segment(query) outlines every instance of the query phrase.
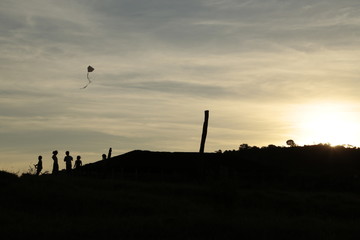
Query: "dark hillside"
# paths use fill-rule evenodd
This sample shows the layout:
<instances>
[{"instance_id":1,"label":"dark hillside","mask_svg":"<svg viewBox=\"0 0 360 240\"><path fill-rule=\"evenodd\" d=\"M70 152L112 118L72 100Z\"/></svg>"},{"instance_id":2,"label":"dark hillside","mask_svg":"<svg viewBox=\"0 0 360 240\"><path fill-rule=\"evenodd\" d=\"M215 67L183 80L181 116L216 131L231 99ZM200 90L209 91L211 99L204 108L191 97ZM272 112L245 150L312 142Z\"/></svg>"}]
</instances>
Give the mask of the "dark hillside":
<instances>
[{"instance_id":1,"label":"dark hillside","mask_svg":"<svg viewBox=\"0 0 360 240\"><path fill-rule=\"evenodd\" d=\"M208 153L168 152L134 151L108 159L85 165L78 171L74 171L74 174L105 177L117 177L135 179L182 180L231 179L235 181L249 182L253 184L275 182L291 186L322 187L330 187L356 189L360 188L360 150L355 148L335 147L324 145L314 145L316 146L294 147L288 148L282 147L252 148L235 151L226 151L222 153Z\"/></svg>"},{"instance_id":2,"label":"dark hillside","mask_svg":"<svg viewBox=\"0 0 360 240\"><path fill-rule=\"evenodd\" d=\"M187 152L156 152L136 150L125 154L113 157L111 159L103 160L83 166L80 172L82 174L99 174L103 176L135 176L139 177L142 176L155 177L168 176L166 177L177 176L182 176L195 177L199 176L204 168L209 168L214 169L218 168L221 161L221 155L213 153L205 153L203 154Z\"/></svg>"},{"instance_id":3,"label":"dark hillside","mask_svg":"<svg viewBox=\"0 0 360 240\"><path fill-rule=\"evenodd\" d=\"M182 153L135 151L87 165L68 174L32 176L28 174L21 177L0 171L1 196L0 201L0 236L4 239L22 239L27 238L50 239L211 239L358 239L360 235L360 184L357 176L359 169L359 150L339 147L319 146L284 148L277 147L240 149L240 151L227 151L223 153Z\"/></svg>"},{"instance_id":4,"label":"dark hillside","mask_svg":"<svg viewBox=\"0 0 360 240\"><path fill-rule=\"evenodd\" d=\"M100 178L63 175L54 176L50 175L34 176L26 175L18 179L11 177L1 186L0 211L0 235L2 239L175 239L323 239L357 239L360 235L359 225L360 221L360 199L358 193L342 191L308 191L278 188L276 184L254 186L240 181L218 179L199 183L191 182L124 180L116 178Z\"/></svg>"},{"instance_id":5,"label":"dark hillside","mask_svg":"<svg viewBox=\"0 0 360 240\"><path fill-rule=\"evenodd\" d=\"M297 147L286 148L282 147L254 148L246 149L238 151L226 152L223 154L225 159L238 171L247 170L245 171L266 172L270 175L272 171L278 174L303 174L308 175L316 174L353 175L358 175L360 168L360 150L355 148L333 147L325 145L317 145L313 146ZM246 165L246 170L242 167Z\"/></svg>"}]
</instances>

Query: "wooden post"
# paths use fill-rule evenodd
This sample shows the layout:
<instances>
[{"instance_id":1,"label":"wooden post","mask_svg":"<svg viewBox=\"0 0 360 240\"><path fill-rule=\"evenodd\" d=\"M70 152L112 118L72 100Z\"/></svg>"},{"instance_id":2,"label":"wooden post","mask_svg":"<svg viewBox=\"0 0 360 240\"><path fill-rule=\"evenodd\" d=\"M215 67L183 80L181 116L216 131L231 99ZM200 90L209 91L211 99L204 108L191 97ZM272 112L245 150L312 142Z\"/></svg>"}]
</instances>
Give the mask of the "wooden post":
<instances>
[{"instance_id":1,"label":"wooden post","mask_svg":"<svg viewBox=\"0 0 360 240\"><path fill-rule=\"evenodd\" d=\"M203 113L205 114L204 119L202 134L200 149L199 153L204 153L205 144L206 140L208 124L209 112L209 110L207 110Z\"/></svg>"},{"instance_id":2,"label":"wooden post","mask_svg":"<svg viewBox=\"0 0 360 240\"><path fill-rule=\"evenodd\" d=\"M112 148L109 148L107 159L110 159L111 157L112 152Z\"/></svg>"}]
</instances>

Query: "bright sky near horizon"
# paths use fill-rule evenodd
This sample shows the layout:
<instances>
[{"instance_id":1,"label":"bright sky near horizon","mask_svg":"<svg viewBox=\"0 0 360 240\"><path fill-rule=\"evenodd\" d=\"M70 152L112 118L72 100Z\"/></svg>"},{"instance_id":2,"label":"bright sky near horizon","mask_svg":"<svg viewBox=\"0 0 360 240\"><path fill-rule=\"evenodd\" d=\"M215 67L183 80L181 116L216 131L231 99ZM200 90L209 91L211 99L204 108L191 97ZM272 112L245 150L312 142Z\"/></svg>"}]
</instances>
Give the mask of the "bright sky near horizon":
<instances>
[{"instance_id":1,"label":"bright sky near horizon","mask_svg":"<svg viewBox=\"0 0 360 240\"><path fill-rule=\"evenodd\" d=\"M58 150L60 169L65 167L63 160L65 150L69 150L73 156L81 155L84 163L97 161L111 146L115 156L135 149L159 151L199 151L204 110L210 110L209 128L205 151L236 149L243 143L256 146L285 145L286 140L292 139L299 145L321 143L360 145L360 66L360 2L356 0L159 0L26 0L0 0L0 169L12 171L26 171L29 166L36 163L38 154L43 156L44 170L52 171L51 151ZM91 73L92 83L85 89L79 89L87 83L86 69L89 64L96 69Z\"/></svg>"}]
</instances>

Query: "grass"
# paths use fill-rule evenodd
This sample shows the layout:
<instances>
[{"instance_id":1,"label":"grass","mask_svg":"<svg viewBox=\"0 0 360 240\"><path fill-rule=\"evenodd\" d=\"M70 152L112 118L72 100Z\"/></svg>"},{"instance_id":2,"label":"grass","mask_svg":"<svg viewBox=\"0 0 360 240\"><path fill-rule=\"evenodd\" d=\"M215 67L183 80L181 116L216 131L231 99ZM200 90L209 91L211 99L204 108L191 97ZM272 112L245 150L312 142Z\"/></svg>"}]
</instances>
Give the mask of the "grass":
<instances>
[{"instance_id":1,"label":"grass","mask_svg":"<svg viewBox=\"0 0 360 240\"><path fill-rule=\"evenodd\" d=\"M127 181L119 179L102 179L68 176L25 176L20 178L0 173L1 194L0 207L0 227L2 239L38 238L57 239L71 238L84 239L106 238L127 239L295 239L357 239L360 235L360 194L355 192L321 190L311 191L267 185L253 185L243 182L225 181L185 182Z\"/></svg>"}]
</instances>

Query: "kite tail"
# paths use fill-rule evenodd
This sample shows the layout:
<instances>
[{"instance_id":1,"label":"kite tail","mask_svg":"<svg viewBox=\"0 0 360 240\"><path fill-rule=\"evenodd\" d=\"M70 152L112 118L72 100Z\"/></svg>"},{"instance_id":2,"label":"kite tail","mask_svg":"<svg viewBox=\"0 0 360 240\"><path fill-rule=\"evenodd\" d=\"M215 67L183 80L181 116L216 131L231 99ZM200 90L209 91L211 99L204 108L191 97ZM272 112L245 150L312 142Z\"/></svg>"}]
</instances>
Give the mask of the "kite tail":
<instances>
[{"instance_id":1,"label":"kite tail","mask_svg":"<svg viewBox=\"0 0 360 240\"><path fill-rule=\"evenodd\" d=\"M85 89L89 84L89 83L84 86L85 87L79 88L81 89Z\"/></svg>"},{"instance_id":2,"label":"kite tail","mask_svg":"<svg viewBox=\"0 0 360 240\"><path fill-rule=\"evenodd\" d=\"M89 77L89 71L87 74L87 78L90 84L92 82Z\"/></svg>"},{"instance_id":3,"label":"kite tail","mask_svg":"<svg viewBox=\"0 0 360 240\"><path fill-rule=\"evenodd\" d=\"M87 74L87 78L89 82L83 87L80 89L84 89L91 83L92 83L91 79L89 77L89 71Z\"/></svg>"}]
</instances>

